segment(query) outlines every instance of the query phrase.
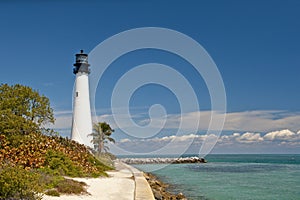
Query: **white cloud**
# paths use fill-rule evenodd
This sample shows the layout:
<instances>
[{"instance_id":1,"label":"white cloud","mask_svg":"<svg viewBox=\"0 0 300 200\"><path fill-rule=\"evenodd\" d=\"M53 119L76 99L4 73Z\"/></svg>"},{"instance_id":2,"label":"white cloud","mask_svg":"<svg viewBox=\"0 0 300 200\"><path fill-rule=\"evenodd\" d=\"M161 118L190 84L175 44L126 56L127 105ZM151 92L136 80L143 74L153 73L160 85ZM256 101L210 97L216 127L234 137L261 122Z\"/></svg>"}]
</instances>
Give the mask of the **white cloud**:
<instances>
[{"instance_id":1,"label":"white cloud","mask_svg":"<svg viewBox=\"0 0 300 200\"><path fill-rule=\"evenodd\" d=\"M208 137L208 135L203 135L190 134L186 135L182 135L178 136L175 135L167 136L159 138L158 137L146 139L136 139L132 140L128 139L123 139L118 142L120 143L135 142L139 141L144 142L171 142L171 141L179 143L182 142L186 142L192 140L197 140L202 141Z\"/></svg>"},{"instance_id":2,"label":"white cloud","mask_svg":"<svg viewBox=\"0 0 300 200\"><path fill-rule=\"evenodd\" d=\"M300 144L300 113L290 113L282 111L251 111L227 113L223 131L234 133L222 135L218 138L215 134L205 135L201 135L197 134L197 126L201 130L206 131L209 125L212 114L212 111L202 111L200 112L192 112L180 115L176 114L169 114L164 129L169 130L176 130L181 121L183 130L176 135L155 137L140 139L132 139L126 138L116 142L116 146L120 149L126 149L130 152L151 152L161 148L171 143L168 153L174 153L186 148L192 142L192 146L199 150L205 140L205 145L209 145L217 140L217 147L239 149L242 151L247 148L260 150L256 147L265 148L272 148L281 152L281 148L299 148ZM55 124L50 127L55 129L61 134L65 136L69 136L72 123L72 111L69 110L65 111L56 111L55 116L56 120ZM125 126L128 130L132 125L124 123L119 127L115 124L113 115L109 114L96 116L93 121L105 121L111 125L117 132L113 135L117 135ZM148 120L143 116L149 116L144 113L141 115L137 114L133 115L139 124ZM152 118L150 122L155 126L159 126L161 118ZM216 119L222 119L222 113L213 112ZM127 115L120 114L119 119L127 118ZM196 124L198 119L200 119L200 124ZM219 149L220 153L224 151ZM194 134L186 134L188 133L196 133Z\"/></svg>"},{"instance_id":3,"label":"white cloud","mask_svg":"<svg viewBox=\"0 0 300 200\"><path fill-rule=\"evenodd\" d=\"M48 128L59 129L71 129L72 123L72 111L70 110L67 110L63 111L55 111L54 113L55 121L54 125L48 125ZM112 115L104 114L106 115L101 115L96 117L96 120L94 117L93 121L105 121L111 125L113 127L118 127L113 123L113 119Z\"/></svg>"},{"instance_id":4,"label":"white cloud","mask_svg":"<svg viewBox=\"0 0 300 200\"><path fill-rule=\"evenodd\" d=\"M54 112L55 122L53 125L48 123L47 128L51 128L59 130L69 129L71 128L72 120L72 111L66 110L64 111L56 111Z\"/></svg>"},{"instance_id":5,"label":"white cloud","mask_svg":"<svg viewBox=\"0 0 300 200\"><path fill-rule=\"evenodd\" d=\"M283 130L277 131L275 131L267 133L264 137L266 140L277 141L300 141L300 135L299 131L296 133L293 132L287 129Z\"/></svg>"},{"instance_id":6,"label":"white cloud","mask_svg":"<svg viewBox=\"0 0 300 200\"><path fill-rule=\"evenodd\" d=\"M247 132L237 137L236 138L237 141L243 143L249 143L262 142L264 140L261 136L260 133L253 133Z\"/></svg>"},{"instance_id":7,"label":"white cloud","mask_svg":"<svg viewBox=\"0 0 300 200\"><path fill-rule=\"evenodd\" d=\"M235 112L226 114L226 119L223 130L242 131L260 132L264 132L281 129L287 128L293 130L299 130L300 126L299 124L300 118L300 113L289 113L282 111L267 111L261 110L263 111L255 111Z\"/></svg>"},{"instance_id":8,"label":"white cloud","mask_svg":"<svg viewBox=\"0 0 300 200\"><path fill-rule=\"evenodd\" d=\"M218 139L218 143L228 143L232 144L235 143L261 143L273 141L275 142L279 141L282 144L293 144L300 143L300 135L299 131L296 133L286 129L284 130L269 132L264 135L260 133L253 133L249 132L243 133L235 133L228 135L223 135ZM204 135L189 134L187 135L182 135L178 136L174 135L162 137L160 138L138 139L131 140L129 139L123 139L118 142L119 144L124 143L136 143L141 142L150 144L151 143L156 143L165 144L172 141L178 144L180 143L189 142L192 140L197 143L202 142L206 139L212 138L214 139L218 137L214 134Z\"/></svg>"},{"instance_id":9,"label":"white cloud","mask_svg":"<svg viewBox=\"0 0 300 200\"><path fill-rule=\"evenodd\" d=\"M213 134L205 135L190 134L184 135L173 135L169 136L144 139L123 139L116 143L115 146L116 147L127 152L144 153L152 153L160 150L169 145L169 148L160 153L171 153L177 152L184 153L188 145L196 153L205 146L210 147L214 147L218 153L223 153L229 150L229 152L245 152L249 153L253 152L257 153L270 152L299 152L300 138L299 130L297 133L285 129L285 130L274 131L263 134L263 133L248 132L242 133L235 133L224 135L222 135L218 138L216 146L214 146L217 136Z\"/></svg>"},{"instance_id":10,"label":"white cloud","mask_svg":"<svg viewBox=\"0 0 300 200\"><path fill-rule=\"evenodd\" d=\"M300 113L289 113L282 111L248 111L244 112L226 113L226 119L223 130L232 131L244 131L249 132L248 134L244 133L239 139L244 142L268 140L289 138L293 140L298 137L294 135L300 135L300 123L299 125L300 117ZM200 112L192 112L180 115L176 114L168 115L167 123L164 128L167 129L177 129L180 122L182 122L182 129L184 133L191 132L197 132L197 126L199 130L207 130L211 117L212 111L202 111ZM56 119L55 124L50 127L58 130L71 129L72 119L72 111L55 111L55 117ZM119 128L114 122L113 115L109 114L97 116L97 121L106 121L115 129L121 129L131 127L127 124L123 124ZM162 118L152 118L152 125L162 124L158 122ZM228 140L232 137L234 138L238 138L236 134L231 136L222 136L221 139ZM269 132L265 137L254 134L256 132ZM222 114L214 112L214 114L217 120L222 118ZM118 116L122 119L128 117L125 115L123 116ZM200 125L197 124L197 119L200 119ZM271 132L269 131L282 130L279 132ZM141 119L141 121L145 121L145 119ZM297 133L292 131L296 131L299 130ZM287 129L291 131L284 131Z\"/></svg>"},{"instance_id":11,"label":"white cloud","mask_svg":"<svg viewBox=\"0 0 300 200\"><path fill-rule=\"evenodd\" d=\"M131 140L126 138L125 139L121 139L119 143L122 143L131 142Z\"/></svg>"},{"instance_id":12,"label":"white cloud","mask_svg":"<svg viewBox=\"0 0 300 200\"><path fill-rule=\"evenodd\" d=\"M268 143L273 142L275 145L275 143L288 144L295 144L295 142L300 142L300 131L296 132L298 133L292 131L288 129L285 129L281 130L268 132L264 134L260 133L255 133L247 132L242 134L240 133L234 133L230 135L224 135L220 137L219 142L220 143L232 143L236 142L243 143Z\"/></svg>"},{"instance_id":13,"label":"white cloud","mask_svg":"<svg viewBox=\"0 0 300 200\"><path fill-rule=\"evenodd\" d=\"M292 130L299 130L300 113L290 113L283 111L261 110L259 111L254 111L234 112L226 114L226 119L224 125L223 130L239 131L264 132L286 128ZM176 114L168 115L168 120L166 124L165 128L177 128L181 122L181 128L188 131L193 130L208 130L211 121L212 113L216 122L222 123L222 119L223 115L222 113L207 111L199 111L195 112L186 113L181 115ZM152 124L163 124L158 121L163 120L160 118L154 118L150 120L156 122ZM213 126L210 130L216 130Z\"/></svg>"}]
</instances>

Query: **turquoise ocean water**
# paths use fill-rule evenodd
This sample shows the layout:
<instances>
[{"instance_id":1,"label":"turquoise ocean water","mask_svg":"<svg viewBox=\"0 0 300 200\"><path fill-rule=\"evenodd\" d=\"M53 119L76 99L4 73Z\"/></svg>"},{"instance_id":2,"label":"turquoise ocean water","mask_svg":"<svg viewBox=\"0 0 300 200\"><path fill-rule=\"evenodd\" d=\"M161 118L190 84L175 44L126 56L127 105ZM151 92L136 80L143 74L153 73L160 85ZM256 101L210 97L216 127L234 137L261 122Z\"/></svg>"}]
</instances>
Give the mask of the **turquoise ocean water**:
<instances>
[{"instance_id":1,"label":"turquoise ocean water","mask_svg":"<svg viewBox=\"0 0 300 200\"><path fill-rule=\"evenodd\" d=\"M174 164L153 172L152 173L171 185L170 190L174 192L183 192L189 199L200 200L204 199L215 200L240 200L274 200L278 199L289 200L300 200L300 155L209 155L205 158L209 162L205 164ZM155 165L148 164L146 165L133 165L144 171L150 171Z\"/></svg>"}]
</instances>

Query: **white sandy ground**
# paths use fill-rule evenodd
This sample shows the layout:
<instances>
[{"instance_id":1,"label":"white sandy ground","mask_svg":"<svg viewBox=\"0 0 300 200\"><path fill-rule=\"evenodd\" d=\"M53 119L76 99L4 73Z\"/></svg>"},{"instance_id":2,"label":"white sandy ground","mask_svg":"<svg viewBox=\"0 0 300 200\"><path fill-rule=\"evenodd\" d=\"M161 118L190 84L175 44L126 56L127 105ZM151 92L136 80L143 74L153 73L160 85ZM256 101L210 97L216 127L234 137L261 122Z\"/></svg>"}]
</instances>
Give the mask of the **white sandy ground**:
<instances>
[{"instance_id":1,"label":"white sandy ground","mask_svg":"<svg viewBox=\"0 0 300 200\"><path fill-rule=\"evenodd\" d=\"M130 167L119 162L115 162L116 170L107 172L109 176L108 178L74 178L74 180L81 181L85 182L88 186L87 187L87 191L90 195L62 195L59 197L55 197L44 195L42 200L135 200L135 182L133 177L133 173Z\"/></svg>"}]
</instances>

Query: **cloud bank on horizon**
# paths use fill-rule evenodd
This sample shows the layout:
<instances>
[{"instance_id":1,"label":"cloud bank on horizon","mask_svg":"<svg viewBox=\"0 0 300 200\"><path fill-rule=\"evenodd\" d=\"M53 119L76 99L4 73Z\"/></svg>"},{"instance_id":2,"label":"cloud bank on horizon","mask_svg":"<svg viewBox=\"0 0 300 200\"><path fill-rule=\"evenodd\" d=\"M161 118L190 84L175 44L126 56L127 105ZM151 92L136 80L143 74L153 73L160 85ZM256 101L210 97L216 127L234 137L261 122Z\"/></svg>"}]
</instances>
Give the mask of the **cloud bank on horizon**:
<instances>
[{"instance_id":1,"label":"cloud bank on horizon","mask_svg":"<svg viewBox=\"0 0 300 200\"><path fill-rule=\"evenodd\" d=\"M284 128L284 130L268 132L267 134L247 132L243 133L233 133L229 135L223 135L218 138L215 134L201 135L191 134L187 135L175 136L176 135L162 137L162 138L138 139L133 140L129 139L123 139L117 142L116 146L121 149L125 149L129 152L140 153L152 151L156 151L158 149L163 147L172 142L172 147L174 151L183 147L185 143L189 143L193 141L189 148L191 152L198 153L201 146L206 139L217 139L217 143L215 147L215 153L227 153L222 151L225 147L227 150L230 146L231 152L238 153L245 153L245 152L238 148L242 148L247 149L246 153L252 153L248 148L257 148L261 149L261 147L275 148L276 147L282 149L282 148L297 149L300 144L300 129L298 132L294 132ZM266 148L263 153L271 153L269 152L265 152ZM172 153L172 151L166 153ZM254 153L258 151L252 151Z\"/></svg>"},{"instance_id":2,"label":"cloud bank on horizon","mask_svg":"<svg viewBox=\"0 0 300 200\"><path fill-rule=\"evenodd\" d=\"M284 111L266 110L258 110L254 111L250 111L227 113L226 120L222 134L218 139L213 133L206 133L212 111L193 112L184 114L182 116L174 114L168 116L169 121L160 134L150 138L128 137L121 131L123 127L117 127L111 114L106 114L97 116L97 121L105 121L111 124L116 131L113 136L117 139L117 143L111 147L112 151L120 154L125 153L119 149L124 149L128 152L133 152L138 153L155 151L172 142L172 147L165 153L171 153L173 149L179 149L188 142L191 142L190 152L198 153L200 147L204 140L208 138L217 139L217 144L214 151L217 153L224 152L244 152L244 150L248 153L255 152L268 153L273 152L279 149L283 150L282 153L287 152L299 152L300 140L300 128L298 123L300 120L300 113L292 113ZM55 113L56 117L56 122L53 128L59 131L63 135L67 137L70 133L72 115L72 111L61 111ZM176 129L180 120L192 120L196 117L200 117L199 133L193 133L189 132L190 126L182 127L183 133L176 135ZM142 117L137 123L142 124L148 120ZM159 120L159 118L154 118L151 120ZM164 134L165 129L168 134ZM221 149L228 149L224 151Z\"/></svg>"},{"instance_id":3,"label":"cloud bank on horizon","mask_svg":"<svg viewBox=\"0 0 300 200\"><path fill-rule=\"evenodd\" d=\"M254 111L249 111L226 113L226 120L223 129L225 131L244 131L265 132L284 129L290 129L296 131L300 129L299 120L300 122L300 113L297 112L293 113L284 111L268 110L256 110ZM168 114L168 119L169 121L164 128L167 129L174 129L178 128L178 123L181 121L191 121L196 118L200 118L200 123L198 129L200 131L207 130L210 120L211 115L211 111L199 111L195 112L186 113L181 115L173 114ZM55 124L52 128L59 130L67 130L71 128L72 111L58 111L60 112L55 112L56 120ZM125 127L119 127L114 123L114 119L112 114L104 114L97 116L97 121L105 121L109 123L116 129L121 129ZM136 122L139 124L146 124L148 119L147 118L143 118ZM190 128L187 123L183 123L187 126L181 127L188 132ZM152 118L152 120L158 121L162 118ZM140 114L132 115L133 118ZM153 123L154 125L161 123ZM128 117L125 114L124 117Z\"/></svg>"}]
</instances>

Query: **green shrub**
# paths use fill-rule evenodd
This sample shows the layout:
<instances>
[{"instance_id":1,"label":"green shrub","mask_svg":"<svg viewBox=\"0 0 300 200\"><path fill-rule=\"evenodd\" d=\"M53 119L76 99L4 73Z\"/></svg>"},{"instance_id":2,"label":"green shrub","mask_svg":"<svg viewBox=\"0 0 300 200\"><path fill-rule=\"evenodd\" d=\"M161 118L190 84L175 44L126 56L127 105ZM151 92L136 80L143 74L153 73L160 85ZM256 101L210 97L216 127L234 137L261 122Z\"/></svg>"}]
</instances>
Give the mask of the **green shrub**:
<instances>
[{"instance_id":1,"label":"green shrub","mask_svg":"<svg viewBox=\"0 0 300 200\"><path fill-rule=\"evenodd\" d=\"M82 182L75 181L71 179L65 179L59 183L56 188L59 193L72 194L79 194L86 193L86 188L85 190L86 183Z\"/></svg>"},{"instance_id":2,"label":"green shrub","mask_svg":"<svg viewBox=\"0 0 300 200\"><path fill-rule=\"evenodd\" d=\"M60 195L58 191L56 190L58 189L53 189L55 188L51 189L50 189L45 192L46 195L51 196L55 196L59 197Z\"/></svg>"},{"instance_id":3,"label":"green shrub","mask_svg":"<svg viewBox=\"0 0 300 200\"><path fill-rule=\"evenodd\" d=\"M60 182L64 180L64 177L63 177L59 175L54 175L47 173L46 173L39 171L40 175L40 181L41 185L44 185L44 188L47 189L52 189L56 187L57 187L57 186Z\"/></svg>"},{"instance_id":4,"label":"green shrub","mask_svg":"<svg viewBox=\"0 0 300 200\"><path fill-rule=\"evenodd\" d=\"M104 153L101 161L89 152L85 146L68 139L55 136L46 136L39 133L30 133L25 135L6 135L0 134L0 200L9 198L16 199L24 199L28 200L35 199L41 199L41 193L45 193L51 195L56 195L60 193L70 193L77 194L86 192L84 185L80 184L75 181L66 181L63 176L78 177L91 177L108 176L104 171L113 169L112 165L105 161L110 160L110 156ZM4 163L10 163L10 166Z\"/></svg>"},{"instance_id":5,"label":"green shrub","mask_svg":"<svg viewBox=\"0 0 300 200\"><path fill-rule=\"evenodd\" d=\"M0 198L9 199L7 198L24 199L32 200L35 199L41 199L41 197L38 193L42 192L42 188L39 183L39 178L40 178L39 174L29 171L26 170L21 167L15 166L15 167L8 165L4 165L0 170Z\"/></svg>"},{"instance_id":6,"label":"green shrub","mask_svg":"<svg viewBox=\"0 0 300 200\"><path fill-rule=\"evenodd\" d=\"M100 161L105 162L104 164L99 162L88 150L85 146L65 138L54 136L49 137L39 133L31 133L26 135L0 135L0 168L3 162L8 162L14 165L22 165L26 170L37 169L41 169L48 173L56 175L65 175L73 177L81 177L85 176L87 177L103 176L107 176L104 171L112 169L112 162L108 161L109 157L106 158Z\"/></svg>"},{"instance_id":7,"label":"green shrub","mask_svg":"<svg viewBox=\"0 0 300 200\"><path fill-rule=\"evenodd\" d=\"M45 163L48 168L52 170L51 174L56 174L56 175L60 174L61 175L65 175L73 177L80 177L84 175L81 167L77 166L71 161L69 157L67 157L64 153L57 151L49 150L46 155L46 158Z\"/></svg>"}]
</instances>

